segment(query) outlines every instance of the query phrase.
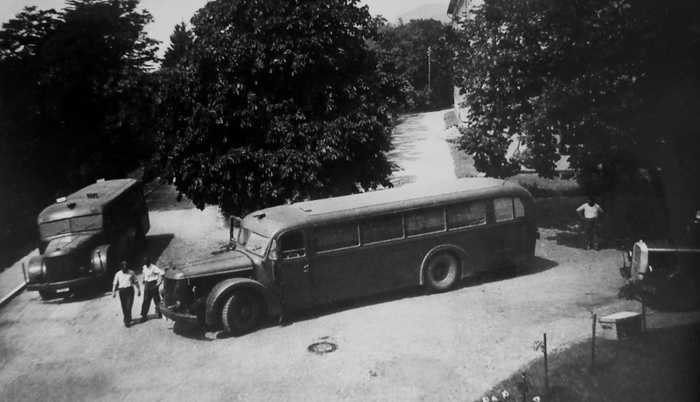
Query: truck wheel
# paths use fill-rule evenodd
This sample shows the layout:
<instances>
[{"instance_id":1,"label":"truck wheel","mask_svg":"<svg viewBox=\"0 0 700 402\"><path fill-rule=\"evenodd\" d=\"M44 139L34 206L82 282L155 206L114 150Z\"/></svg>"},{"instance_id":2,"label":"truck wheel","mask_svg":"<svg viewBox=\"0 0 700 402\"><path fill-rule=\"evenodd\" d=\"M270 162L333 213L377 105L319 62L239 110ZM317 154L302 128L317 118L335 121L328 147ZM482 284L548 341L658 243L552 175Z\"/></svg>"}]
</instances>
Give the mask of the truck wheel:
<instances>
[{"instance_id":1,"label":"truck wheel","mask_svg":"<svg viewBox=\"0 0 700 402\"><path fill-rule=\"evenodd\" d=\"M39 294L42 300L48 300L52 299L56 297L56 291L54 290L39 290Z\"/></svg>"},{"instance_id":2,"label":"truck wheel","mask_svg":"<svg viewBox=\"0 0 700 402\"><path fill-rule=\"evenodd\" d=\"M441 252L431 258L428 263L425 272L425 282L428 288L434 292L443 292L448 290L455 285L458 279L459 266L459 262L453 254L446 252Z\"/></svg>"},{"instance_id":3,"label":"truck wheel","mask_svg":"<svg viewBox=\"0 0 700 402\"><path fill-rule=\"evenodd\" d=\"M237 336L252 332L257 326L261 316L261 306L258 298L250 292L243 290L235 290L224 304L222 311L222 322L225 330L230 333Z\"/></svg>"}]
</instances>

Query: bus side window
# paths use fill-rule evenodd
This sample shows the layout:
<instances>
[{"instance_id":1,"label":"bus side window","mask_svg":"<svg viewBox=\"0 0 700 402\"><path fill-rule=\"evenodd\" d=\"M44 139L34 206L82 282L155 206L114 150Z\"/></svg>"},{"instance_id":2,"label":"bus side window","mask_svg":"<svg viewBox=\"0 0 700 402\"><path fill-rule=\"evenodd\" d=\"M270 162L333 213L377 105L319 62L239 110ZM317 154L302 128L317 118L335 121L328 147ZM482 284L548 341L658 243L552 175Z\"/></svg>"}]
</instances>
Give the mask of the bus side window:
<instances>
[{"instance_id":1,"label":"bus side window","mask_svg":"<svg viewBox=\"0 0 700 402\"><path fill-rule=\"evenodd\" d=\"M494 200L494 207L495 221L498 222L513 220L514 219L513 198L498 198Z\"/></svg>"},{"instance_id":2,"label":"bus side window","mask_svg":"<svg viewBox=\"0 0 700 402\"><path fill-rule=\"evenodd\" d=\"M515 218L519 218L525 216L525 209L521 199L519 198L514 198L513 200L514 202Z\"/></svg>"},{"instance_id":3,"label":"bus side window","mask_svg":"<svg viewBox=\"0 0 700 402\"><path fill-rule=\"evenodd\" d=\"M399 239L403 237L403 223L401 215L394 215L392 216L385 216L363 221L360 226L361 232L361 237L363 244L375 243L388 240Z\"/></svg>"},{"instance_id":4,"label":"bus side window","mask_svg":"<svg viewBox=\"0 0 700 402\"><path fill-rule=\"evenodd\" d=\"M449 229L479 225L486 223L485 205L483 201L475 201L465 204L451 205L447 207L447 223Z\"/></svg>"},{"instance_id":5,"label":"bus side window","mask_svg":"<svg viewBox=\"0 0 700 402\"><path fill-rule=\"evenodd\" d=\"M355 223L341 223L331 226L323 227L316 229L314 234L315 242L315 248L316 252L321 252L350 247L359 246L358 225Z\"/></svg>"},{"instance_id":6,"label":"bus side window","mask_svg":"<svg viewBox=\"0 0 700 402\"><path fill-rule=\"evenodd\" d=\"M414 212L406 215L406 234L409 236L441 231L445 229L445 216L442 208L434 208L436 209L431 209Z\"/></svg>"},{"instance_id":7,"label":"bus side window","mask_svg":"<svg viewBox=\"0 0 700 402\"><path fill-rule=\"evenodd\" d=\"M283 259L287 259L301 257L305 256L306 252L304 242L303 232L299 231L293 231L283 234L280 238L280 252Z\"/></svg>"}]
</instances>

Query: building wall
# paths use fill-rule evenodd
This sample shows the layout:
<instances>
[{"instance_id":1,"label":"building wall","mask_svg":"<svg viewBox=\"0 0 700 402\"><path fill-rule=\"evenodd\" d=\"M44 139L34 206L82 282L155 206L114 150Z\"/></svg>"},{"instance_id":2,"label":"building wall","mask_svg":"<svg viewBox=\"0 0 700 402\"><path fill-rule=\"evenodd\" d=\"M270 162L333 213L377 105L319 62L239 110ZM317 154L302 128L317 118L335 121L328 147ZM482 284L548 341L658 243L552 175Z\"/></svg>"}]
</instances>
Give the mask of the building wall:
<instances>
[{"instance_id":1,"label":"building wall","mask_svg":"<svg viewBox=\"0 0 700 402\"><path fill-rule=\"evenodd\" d=\"M471 10L483 4L483 0L450 0L449 3L447 13L452 20L452 24L455 29L459 29L459 20L466 18L470 18L471 14ZM453 101L453 107L456 117L461 121L465 121L467 112L466 108L462 108L460 105L465 96L460 94L460 87L455 86L454 88Z\"/></svg>"}]
</instances>

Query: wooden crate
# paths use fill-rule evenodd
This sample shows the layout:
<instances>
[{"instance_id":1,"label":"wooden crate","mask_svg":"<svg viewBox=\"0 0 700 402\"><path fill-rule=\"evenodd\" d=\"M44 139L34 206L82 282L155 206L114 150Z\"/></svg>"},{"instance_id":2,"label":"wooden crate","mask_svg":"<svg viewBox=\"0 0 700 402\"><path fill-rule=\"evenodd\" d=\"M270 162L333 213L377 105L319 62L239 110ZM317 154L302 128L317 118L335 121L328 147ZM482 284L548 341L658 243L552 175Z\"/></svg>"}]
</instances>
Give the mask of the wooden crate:
<instances>
[{"instance_id":1,"label":"wooden crate","mask_svg":"<svg viewBox=\"0 0 700 402\"><path fill-rule=\"evenodd\" d=\"M640 333L642 328L641 314L633 312L620 312L599 318L599 323L602 329L601 336L610 339L618 340L634 336Z\"/></svg>"}]
</instances>

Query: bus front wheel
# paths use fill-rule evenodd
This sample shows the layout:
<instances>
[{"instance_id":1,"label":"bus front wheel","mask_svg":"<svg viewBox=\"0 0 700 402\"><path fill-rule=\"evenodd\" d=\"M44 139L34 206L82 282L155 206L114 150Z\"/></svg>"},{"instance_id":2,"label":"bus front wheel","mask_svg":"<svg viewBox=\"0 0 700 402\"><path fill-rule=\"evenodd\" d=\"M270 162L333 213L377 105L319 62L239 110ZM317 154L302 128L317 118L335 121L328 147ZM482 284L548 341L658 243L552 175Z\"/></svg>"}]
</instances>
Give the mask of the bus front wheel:
<instances>
[{"instance_id":1,"label":"bus front wheel","mask_svg":"<svg viewBox=\"0 0 700 402\"><path fill-rule=\"evenodd\" d=\"M244 290L235 290L226 301L222 310L222 322L225 330L233 335L242 335L253 331L258 325L261 315L261 306L257 297L249 292Z\"/></svg>"},{"instance_id":2,"label":"bus front wheel","mask_svg":"<svg viewBox=\"0 0 700 402\"><path fill-rule=\"evenodd\" d=\"M436 255L429 260L425 273L425 282L428 288L434 292L443 292L448 290L455 285L459 276L459 262L455 256L450 253L443 252Z\"/></svg>"}]
</instances>

